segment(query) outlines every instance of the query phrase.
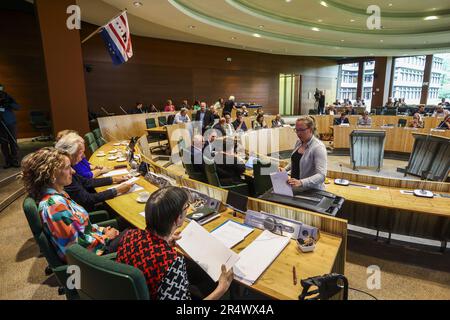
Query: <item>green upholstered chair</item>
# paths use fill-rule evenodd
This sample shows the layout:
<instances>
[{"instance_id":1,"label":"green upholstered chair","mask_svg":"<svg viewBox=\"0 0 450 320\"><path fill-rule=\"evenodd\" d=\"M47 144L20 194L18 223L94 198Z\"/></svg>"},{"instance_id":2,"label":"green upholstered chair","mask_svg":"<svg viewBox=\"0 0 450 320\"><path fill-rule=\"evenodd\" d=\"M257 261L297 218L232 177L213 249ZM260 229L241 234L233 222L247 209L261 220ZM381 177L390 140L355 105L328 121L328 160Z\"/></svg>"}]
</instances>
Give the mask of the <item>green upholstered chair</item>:
<instances>
[{"instance_id":1,"label":"green upholstered chair","mask_svg":"<svg viewBox=\"0 0 450 320\"><path fill-rule=\"evenodd\" d=\"M59 288L58 289L59 294L65 294L68 299L77 299L78 295L76 291L68 289L66 286L68 276L67 271L67 266L59 257L54 247L44 231L41 219L36 202L32 197L26 197L23 203L23 209L26 217L34 238L38 245L42 254L45 258L48 264L48 266L45 271L46 275L54 274L57 280ZM105 211L98 211L89 214L92 223L96 223L100 226L111 226L118 229L118 224L116 220L103 220L105 219L109 219L109 214ZM110 255L106 255L102 258L115 258L115 253Z\"/></svg>"},{"instance_id":2,"label":"green upholstered chair","mask_svg":"<svg viewBox=\"0 0 450 320\"><path fill-rule=\"evenodd\" d=\"M204 157L204 167L205 173L208 183L212 185L223 189L233 191L245 195L249 195L249 189L247 183L227 184L223 184L220 180L217 174L216 166L213 160Z\"/></svg>"},{"instance_id":3,"label":"green upholstered chair","mask_svg":"<svg viewBox=\"0 0 450 320\"><path fill-rule=\"evenodd\" d=\"M138 269L128 265L119 263L109 259L105 259L89 251L77 244L74 244L68 248L66 256L69 265L75 265L79 267L81 275L80 280L80 287L77 291L79 295L80 299L89 300L150 300L148 289L145 278L142 272Z\"/></svg>"},{"instance_id":4,"label":"green upholstered chair","mask_svg":"<svg viewBox=\"0 0 450 320\"><path fill-rule=\"evenodd\" d=\"M185 148L184 147L182 161L183 159L183 165L190 179L202 182L207 183L207 179L205 174L204 171L199 171L195 170L194 164L192 163L191 156L191 152L189 149Z\"/></svg>"},{"instance_id":5,"label":"green upholstered chair","mask_svg":"<svg viewBox=\"0 0 450 320\"><path fill-rule=\"evenodd\" d=\"M269 161L265 161L258 159L254 161L253 167L254 181L253 179L255 196L258 197L262 195L266 192L272 188L272 184L270 174L277 171L277 166ZM264 170L264 174L262 174L262 170Z\"/></svg>"},{"instance_id":6,"label":"green upholstered chair","mask_svg":"<svg viewBox=\"0 0 450 320\"><path fill-rule=\"evenodd\" d=\"M95 129L91 132L94 134L95 140L98 146L100 147L106 144L106 140L103 137L99 128Z\"/></svg>"},{"instance_id":7,"label":"green upholstered chair","mask_svg":"<svg viewBox=\"0 0 450 320\"><path fill-rule=\"evenodd\" d=\"M94 134L91 131L84 136L84 140L87 147L90 153L93 154L99 147L95 138Z\"/></svg>"},{"instance_id":8,"label":"green upholstered chair","mask_svg":"<svg viewBox=\"0 0 450 320\"><path fill-rule=\"evenodd\" d=\"M76 291L70 290L65 286L69 275L67 273L67 265L61 261L54 248L44 231L37 205L34 199L28 196L23 203L23 209L34 238L38 245L42 254L45 258L48 264L48 266L45 271L46 275L54 274L58 283L58 292L60 295L65 294L68 299L75 299L79 296Z\"/></svg>"},{"instance_id":9,"label":"green upholstered chair","mask_svg":"<svg viewBox=\"0 0 450 320\"><path fill-rule=\"evenodd\" d=\"M167 117L165 116L162 116L158 117L158 122L159 126L163 126L167 125Z\"/></svg>"},{"instance_id":10,"label":"green upholstered chair","mask_svg":"<svg viewBox=\"0 0 450 320\"><path fill-rule=\"evenodd\" d=\"M150 118L146 119L146 125L147 129L149 129L157 127L156 123L155 118Z\"/></svg>"}]
</instances>

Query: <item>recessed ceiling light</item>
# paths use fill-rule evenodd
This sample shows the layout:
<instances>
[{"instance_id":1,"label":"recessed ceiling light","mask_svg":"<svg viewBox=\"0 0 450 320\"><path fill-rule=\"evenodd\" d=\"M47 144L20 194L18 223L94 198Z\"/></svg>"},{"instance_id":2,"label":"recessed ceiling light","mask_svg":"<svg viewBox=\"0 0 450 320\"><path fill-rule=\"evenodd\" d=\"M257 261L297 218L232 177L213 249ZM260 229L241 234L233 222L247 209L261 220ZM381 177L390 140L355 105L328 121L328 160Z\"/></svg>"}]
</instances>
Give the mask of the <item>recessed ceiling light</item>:
<instances>
[{"instance_id":1,"label":"recessed ceiling light","mask_svg":"<svg viewBox=\"0 0 450 320\"><path fill-rule=\"evenodd\" d=\"M236 40L237 38L233 36L234 37L231 37L232 40Z\"/></svg>"},{"instance_id":2,"label":"recessed ceiling light","mask_svg":"<svg viewBox=\"0 0 450 320\"><path fill-rule=\"evenodd\" d=\"M188 28L190 29L194 29L197 27L193 25L189 25Z\"/></svg>"},{"instance_id":3,"label":"recessed ceiling light","mask_svg":"<svg viewBox=\"0 0 450 320\"><path fill-rule=\"evenodd\" d=\"M342 39L342 40L339 41L344 42L346 41Z\"/></svg>"},{"instance_id":4,"label":"recessed ceiling light","mask_svg":"<svg viewBox=\"0 0 450 320\"><path fill-rule=\"evenodd\" d=\"M284 0L288 3L292 1L290 0Z\"/></svg>"},{"instance_id":5,"label":"recessed ceiling light","mask_svg":"<svg viewBox=\"0 0 450 320\"><path fill-rule=\"evenodd\" d=\"M258 26L260 29L264 28L264 25L260 25Z\"/></svg>"},{"instance_id":6,"label":"recessed ceiling light","mask_svg":"<svg viewBox=\"0 0 450 320\"><path fill-rule=\"evenodd\" d=\"M312 31L316 31L316 32L320 31L320 29L316 27L311 28Z\"/></svg>"},{"instance_id":7,"label":"recessed ceiling light","mask_svg":"<svg viewBox=\"0 0 450 320\"><path fill-rule=\"evenodd\" d=\"M372 56L375 54L371 53L369 54Z\"/></svg>"},{"instance_id":8,"label":"recessed ceiling light","mask_svg":"<svg viewBox=\"0 0 450 320\"><path fill-rule=\"evenodd\" d=\"M394 5L391 3L389 3L388 6L391 7Z\"/></svg>"},{"instance_id":9,"label":"recessed ceiling light","mask_svg":"<svg viewBox=\"0 0 450 320\"><path fill-rule=\"evenodd\" d=\"M133 5L136 7L140 7L144 5L140 2L138 1L134 1L136 2L133 2Z\"/></svg>"},{"instance_id":10,"label":"recessed ceiling light","mask_svg":"<svg viewBox=\"0 0 450 320\"><path fill-rule=\"evenodd\" d=\"M354 22L355 20L354 19L350 19L350 22Z\"/></svg>"},{"instance_id":11,"label":"recessed ceiling light","mask_svg":"<svg viewBox=\"0 0 450 320\"><path fill-rule=\"evenodd\" d=\"M382 39L378 40L382 43L385 41Z\"/></svg>"},{"instance_id":12,"label":"recessed ceiling light","mask_svg":"<svg viewBox=\"0 0 450 320\"><path fill-rule=\"evenodd\" d=\"M318 19L318 22L322 22L323 20L322 19Z\"/></svg>"},{"instance_id":13,"label":"recessed ceiling light","mask_svg":"<svg viewBox=\"0 0 450 320\"><path fill-rule=\"evenodd\" d=\"M428 16L423 19L428 21L429 20L433 20L440 19L436 16Z\"/></svg>"},{"instance_id":14,"label":"recessed ceiling light","mask_svg":"<svg viewBox=\"0 0 450 320\"><path fill-rule=\"evenodd\" d=\"M325 7L328 7L328 5L325 1L321 1L320 4Z\"/></svg>"},{"instance_id":15,"label":"recessed ceiling light","mask_svg":"<svg viewBox=\"0 0 450 320\"><path fill-rule=\"evenodd\" d=\"M261 37L261 35L256 33L254 33L253 36L259 38Z\"/></svg>"}]
</instances>

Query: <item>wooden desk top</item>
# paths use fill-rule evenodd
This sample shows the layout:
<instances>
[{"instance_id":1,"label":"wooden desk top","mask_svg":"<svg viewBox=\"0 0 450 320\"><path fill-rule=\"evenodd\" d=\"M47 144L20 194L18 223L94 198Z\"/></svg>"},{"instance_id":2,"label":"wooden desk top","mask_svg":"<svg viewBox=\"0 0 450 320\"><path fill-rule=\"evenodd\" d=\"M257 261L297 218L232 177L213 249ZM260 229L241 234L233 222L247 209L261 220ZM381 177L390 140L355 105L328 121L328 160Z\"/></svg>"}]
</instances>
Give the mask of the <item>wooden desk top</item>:
<instances>
[{"instance_id":1,"label":"wooden desk top","mask_svg":"<svg viewBox=\"0 0 450 320\"><path fill-rule=\"evenodd\" d=\"M450 198L437 198L431 199L415 197L414 195L405 194L401 194L399 190L406 190L406 189L378 186L381 190L369 190L364 188L353 186L339 186L334 184L334 179L326 178L326 189L327 191L342 197L349 201L364 204L392 209L397 209L421 213L450 217ZM243 174L249 178L253 178L253 170L247 169ZM355 182L355 184L369 185L371 184Z\"/></svg>"},{"instance_id":2,"label":"wooden desk top","mask_svg":"<svg viewBox=\"0 0 450 320\"><path fill-rule=\"evenodd\" d=\"M346 200L358 203L381 207L392 209L396 209L421 213L450 217L450 199L446 198L436 198L430 199L417 197L413 195L399 193L402 189L379 186L380 190L369 190L364 188L353 186L337 186L330 178L330 184L326 184L326 191L330 192L345 198Z\"/></svg>"},{"instance_id":3,"label":"wooden desk top","mask_svg":"<svg viewBox=\"0 0 450 320\"><path fill-rule=\"evenodd\" d=\"M292 240L289 244L261 276L251 287L251 288L260 292L274 299L281 299L285 300L290 299L296 300L301 292L300 280L315 276L326 274L331 272L340 248L342 244L342 238L322 232L320 239L316 245L315 251L311 253L302 253L297 248L296 241ZM116 212L137 228L144 229L146 225L144 217L138 214L145 211L145 204L141 204L136 201L139 192L128 194L106 201ZM243 216L233 217L230 210L227 210L218 218L205 225L204 228L210 231L229 219L235 220L239 222L243 222ZM119 164L113 161L109 161L104 157L97 157L96 154L100 150L106 153L114 148L111 143L103 146L91 157L90 162L95 165L100 165L113 166ZM232 250L239 253L262 233L262 230L256 229L245 240L237 245ZM147 191L151 193L159 189L148 182L142 177L136 182ZM293 279L292 268L294 265L296 269L298 282L296 286L293 285ZM109 186L95 189L98 191L106 190ZM186 221L183 228L187 225Z\"/></svg>"}]
</instances>

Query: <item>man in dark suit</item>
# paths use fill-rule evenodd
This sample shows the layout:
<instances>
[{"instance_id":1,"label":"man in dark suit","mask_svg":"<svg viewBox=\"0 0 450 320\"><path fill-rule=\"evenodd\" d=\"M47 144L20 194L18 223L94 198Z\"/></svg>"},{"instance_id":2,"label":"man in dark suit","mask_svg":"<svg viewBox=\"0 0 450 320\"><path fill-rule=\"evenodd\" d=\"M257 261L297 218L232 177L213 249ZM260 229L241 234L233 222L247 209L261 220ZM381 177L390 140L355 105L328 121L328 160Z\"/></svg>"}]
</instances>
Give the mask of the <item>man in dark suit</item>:
<instances>
[{"instance_id":1,"label":"man in dark suit","mask_svg":"<svg viewBox=\"0 0 450 320\"><path fill-rule=\"evenodd\" d=\"M3 123L0 128L0 138L1 148L5 161L4 169L12 167L20 168L20 165L18 159L18 149L16 133L16 118L13 110L18 110L20 107L13 98L4 91L4 87L0 83L0 118Z\"/></svg>"},{"instance_id":2,"label":"man in dark suit","mask_svg":"<svg viewBox=\"0 0 450 320\"><path fill-rule=\"evenodd\" d=\"M198 110L195 116L195 121L197 121L201 122L202 130L203 132L214 123L214 115L208 110L207 109L206 102L201 102L200 106L200 110Z\"/></svg>"},{"instance_id":3,"label":"man in dark suit","mask_svg":"<svg viewBox=\"0 0 450 320\"><path fill-rule=\"evenodd\" d=\"M246 132L248 129L245 122L244 121L242 113L239 110L236 115L237 118L236 119L232 124L236 132Z\"/></svg>"},{"instance_id":4,"label":"man in dark suit","mask_svg":"<svg viewBox=\"0 0 450 320\"><path fill-rule=\"evenodd\" d=\"M318 103L318 113L319 115L324 114L325 106L325 96L323 91L320 91Z\"/></svg>"},{"instance_id":5,"label":"man in dark suit","mask_svg":"<svg viewBox=\"0 0 450 320\"><path fill-rule=\"evenodd\" d=\"M342 112L341 114L340 112L340 116L339 118L335 118L334 121L334 125L349 124L349 121L347 117L346 113Z\"/></svg>"},{"instance_id":6,"label":"man in dark suit","mask_svg":"<svg viewBox=\"0 0 450 320\"><path fill-rule=\"evenodd\" d=\"M230 96L228 100L224 103L223 114L223 116L228 113L229 114L231 114L232 110L235 109L236 109L235 97L234 96Z\"/></svg>"}]
</instances>

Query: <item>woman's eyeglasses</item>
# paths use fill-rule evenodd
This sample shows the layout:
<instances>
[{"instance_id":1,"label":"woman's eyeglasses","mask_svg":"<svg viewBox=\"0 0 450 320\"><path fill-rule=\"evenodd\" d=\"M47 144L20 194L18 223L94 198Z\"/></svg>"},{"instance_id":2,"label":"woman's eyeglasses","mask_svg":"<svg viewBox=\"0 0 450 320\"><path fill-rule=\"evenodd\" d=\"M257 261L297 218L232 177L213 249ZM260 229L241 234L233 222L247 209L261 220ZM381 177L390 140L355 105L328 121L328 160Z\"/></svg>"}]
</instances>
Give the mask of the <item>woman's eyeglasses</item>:
<instances>
[{"instance_id":1,"label":"woman's eyeglasses","mask_svg":"<svg viewBox=\"0 0 450 320\"><path fill-rule=\"evenodd\" d=\"M294 132L298 132L297 133L306 131L307 130L311 128L300 129L294 128Z\"/></svg>"}]
</instances>

